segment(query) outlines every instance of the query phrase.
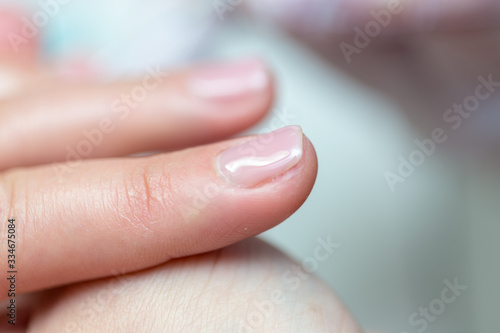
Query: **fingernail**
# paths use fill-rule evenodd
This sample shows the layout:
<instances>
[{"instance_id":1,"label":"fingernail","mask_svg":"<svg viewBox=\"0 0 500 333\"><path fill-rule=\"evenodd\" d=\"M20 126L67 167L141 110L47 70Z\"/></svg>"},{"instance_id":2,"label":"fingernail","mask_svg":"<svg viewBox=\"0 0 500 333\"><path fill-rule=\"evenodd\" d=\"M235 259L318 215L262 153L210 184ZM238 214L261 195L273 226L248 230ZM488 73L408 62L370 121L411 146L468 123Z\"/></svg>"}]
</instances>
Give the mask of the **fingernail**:
<instances>
[{"instance_id":1,"label":"fingernail","mask_svg":"<svg viewBox=\"0 0 500 333\"><path fill-rule=\"evenodd\" d=\"M284 173L298 163L302 157L303 153L303 135L300 126L289 126L264 135L259 136L238 146L232 148L222 153L219 157L217 163L218 168L224 179L231 184L240 187L253 187L270 180Z\"/></svg>"},{"instance_id":2,"label":"fingernail","mask_svg":"<svg viewBox=\"0 0 500 333\"><path fill-rule=\"evenodd\" d=\"M263 90L269 86L270 82L269 75L264 64L259 59L247 59L236 62L212 65L200 69L189 78L189 87L194 95L208 99L220 99L237 98Z\"/></svg>"}]
</instances>

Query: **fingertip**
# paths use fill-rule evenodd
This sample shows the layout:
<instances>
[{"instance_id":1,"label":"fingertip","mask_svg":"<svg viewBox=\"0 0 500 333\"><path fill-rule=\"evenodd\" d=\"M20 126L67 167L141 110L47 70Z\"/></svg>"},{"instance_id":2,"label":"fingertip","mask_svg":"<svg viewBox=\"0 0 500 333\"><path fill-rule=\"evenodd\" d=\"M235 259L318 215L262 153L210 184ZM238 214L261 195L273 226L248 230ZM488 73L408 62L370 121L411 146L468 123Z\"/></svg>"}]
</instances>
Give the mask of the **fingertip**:
<instances>
[{"instance_id":1,"label":"fingertip","mask_svg":"<svg viewBox=\"0 0 500 333\"><path fill-rule=\"evenodd\" d=\"M308 137L304 134L303 138L304 142L303 144L304 146L304 162L308 167L308 174L310 178L311 176L313 183L311 184L311 188L313 186L316 179L317 174L318 170L318 160L317 153L313 144Z\"/></svg>"},{"instance_id":2,"label":"fingertip","mask_svg":"<svg viewBox=\"0 0 500 333\"><path fill-rule=\"evenodd\" d=\"M138 158L87 161L78 163L18 170L12 170L3 177L6 196L14 198L2 204L11 208L12 216L26 216L22 236L27 239L37 239L36 246L24 251L23 264L27 278L19 287L25 292L72 282L111 275L115 271L128 272L145 268L176 258L215 250L256 235L282 222L297 210L306 200L314 184L317 170L315 149L298 126L290 126L265 135L242 138L167 154ZM241 184L223 177L217 165L220 155L228 153L233 156L222 163L240 162L233 165L243 169L237 180L249 176L252 181ZM65 256L52 253L42 259L36 254L48 244L65 249ZM71 200L62 205L57 198L61 192L61 184L53 181L56 176L64 180L62 189ZM96 267L96 259L103 264ZM32 207L42 207L40 212ZM131 255L123 256L124 250ZM23 202L29 196L30 202Z\"/></svg>"},{"instance_id":3,"label":"fingertip","mask_svg":"<svg viewBox=\"0 0 500 333\"><path fill-rule=\"evenodd\" d=\"M298 126L289 126L268 134L245 139L236 139L230 148L223 151L217 161L215 178L212 182L216 195L210 198L210 202L199 215L195 217L197 223L202 229L206 228L204 235L214 238L208 243L227 245L261 233L284 221L304 204L313 188L316 178L318 167L316 153L314 147ZM227 175L220 171L225 165L236 170L234 175ZM301 153L294 153L296 149L301 149ZM301 159L294 160L299 154ZM300 139L300 148L296 140ZM251 177L250 181L244 177ZM203 189L197 193L204 193Z\"/></svg>"},{"instance_id":4,"label":"fingertip","mask_svg":"<svg viewBox=\"0 0 500 333\"><path fill-rule=\"evenodd\" d=\"M274 102L275 94L275 81L273 73L265 61L256 57L235 60L212 62L198 65L182 73L180 84L182 95L189 97L189 107L184 109L193 111L200 123L204 125L199 132L210 136L215 141L235 134L253 126L268 114Z\"/></svg>"}]
</instances>

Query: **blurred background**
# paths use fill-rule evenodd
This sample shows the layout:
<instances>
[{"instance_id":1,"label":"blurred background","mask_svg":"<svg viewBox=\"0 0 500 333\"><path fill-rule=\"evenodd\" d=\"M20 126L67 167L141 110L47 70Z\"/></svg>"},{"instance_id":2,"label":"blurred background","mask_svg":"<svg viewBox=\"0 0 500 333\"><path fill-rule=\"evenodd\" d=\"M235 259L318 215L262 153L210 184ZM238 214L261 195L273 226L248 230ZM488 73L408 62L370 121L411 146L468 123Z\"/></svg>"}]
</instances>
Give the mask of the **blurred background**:
<instances>
[{"instance_id":1,"label":"blurred background","mask_svg":"<svg viewBox=\"0 0 500 333\"><path fill-rule=\"evenodd\" d=\"M368 46L356 45L356 27L363 31L370 21L389 6L381 1L318 1L282 0L269 3L256 0L189 0L142 1L62 0L41 30L45 61L66 70L85 68L105 80L140 74L149 66L173 67L206 60L258 56L266 60L276 73L278 98L270 116L250 132L270 131L275 125L300 124L317 149L320 165L316 186L306 204L286 222L261 236L299 261L312 256L318 237L329 237L340 246L316 271L349 307L364 328L384 332L408 333L425 332L498 332L500 328L500 261L498 257L500 250L500 171L497 160L500 137L500 103L497 91L454 130L442 119L446 111L475 93L479 75L500 81L500 33L495 27L500 18L498 1L420 1L425 4L391 16L391 22L368 38ZM387 172L397 174L402 158L407 160L418 147L414 141L429 139L434 128L443 128L449 139L441 145L402 182L388 183ZM450 304L439 307L446 280L468 287ZM40 11L47 11L43 5L51 1L0 1L0 5L15 4L22 7L28 18ZM438 313L423 324L421 309L432 306ZM347 58L343 41L358 50Z\"/></svg>"}]
</instances>

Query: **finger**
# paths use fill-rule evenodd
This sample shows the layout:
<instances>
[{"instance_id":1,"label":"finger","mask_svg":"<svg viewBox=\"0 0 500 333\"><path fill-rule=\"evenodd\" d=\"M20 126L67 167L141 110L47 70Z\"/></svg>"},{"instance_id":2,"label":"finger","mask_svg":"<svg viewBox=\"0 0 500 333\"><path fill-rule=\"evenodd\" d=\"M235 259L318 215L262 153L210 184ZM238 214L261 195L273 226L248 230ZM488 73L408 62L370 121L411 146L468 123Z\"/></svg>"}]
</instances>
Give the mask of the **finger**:
<instances>
[{"instance_id":1,"label":"finger","mask_svg":"<svg viewBox=\"0 0 500 333\"><path fill-rule=\"evenodd\" d=\"M17 100L10 100L0 104L0 165L0 169L49 163L57 161L71 161L86 158L121 156L144 151L171 150L214 141L233 135L254 124L264 116L269 109L273 96L273 87L270 73L260 61L252 59L226 64L200 66L170 74L152 68L141 80L105 86L59 86L43 88L35 94L23 96Z\"/></svg>"},{"instance_id":2,"label":"finger","mask_svg":"<svg viewBox=\"0 0 500 333\"><path fill-rule=\"evenodd\" d=\"M17 267L23 278L18 281L18 292L25 292L62 284L142 269L176 258L217 249L257 234L272 227L292 214L306 199L314 183L317 165L314 149L298 127L292 126L264 135L252 138L243 138L169 154L132 159L119 159L82 162L63 175L60 183L52 179L58 174L52 167L41 167L31 170L13 169L3 176L3 190L0 205L1 221L7 221L9 217L16 218L15 226L18 250ZM0 297L5 297L9 281L2 279L0 283ZM1 236L3 249L7 248L6 231ZM6 267L7 256L0 256L0 267Z\"/></svg>"},{"instance_id":3,"label":"finger","mask_svg":"<svg viewBox=\"0 0 500 333\"><path fill-rule=\"evenodd\" d=\"M38 40L35 36L28 38L22 35L23 24L21 12L11 9L0 9L0 98L20 93L21 89L33 84L38 76L37 62L38 50Z\"/></svg>"},{"instance_id":4,"label":"finger","mask_svg":"<svg viewBox=\"0 0 500 333\"><path fill-rule=\"evenodd\" d=\"M303 270L292 273L299 265L272 247L255 238L215 252L173 261L167 264L138 273L64 288L50 293L50 297L34 315L30 324L31 332L43 333L48 332L76 333L97 332L104 326L109 332L311 332L361 333L362 332L349 312L333 293L317 278Z\"/></svg>"}]
</instances>

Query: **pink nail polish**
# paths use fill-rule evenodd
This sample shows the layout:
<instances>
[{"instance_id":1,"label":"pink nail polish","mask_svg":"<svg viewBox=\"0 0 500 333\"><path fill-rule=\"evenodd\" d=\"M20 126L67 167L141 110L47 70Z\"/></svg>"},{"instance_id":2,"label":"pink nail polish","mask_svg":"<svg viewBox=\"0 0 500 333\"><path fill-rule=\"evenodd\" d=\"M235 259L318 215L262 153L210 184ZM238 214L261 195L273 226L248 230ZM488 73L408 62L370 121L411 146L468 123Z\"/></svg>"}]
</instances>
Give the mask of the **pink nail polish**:
<instances>
[{"instance_id":1,"label":"pink nail polish","mask_svg":"<svg viewBox=\"0 0 500 333\"><path fill-rule=\"evenodd\" d=\"M212 65L199 70L190 79L188 86L194 94L200 97L210 99L223 99L240 97L243 95L263 90L270 85L269 76L265 66L259 59L247 59L241 61L230 63Z\"/></svg>"},{"instance_id":2,"label":"pink nail polish","mask_svg":"<svg viewBox=\"0 0 500 333\"><path fill-rule=\"evenodd\" d=\"M290 126L282 128L268 134L262 135L224 152L220 155L217 162L218 168L224 179L228 182L236 186L243 187L253 187L270 180L284 173L298 163L302 157L303 153L303 135L300 126Z\"/></svg>"}]
</instances>

